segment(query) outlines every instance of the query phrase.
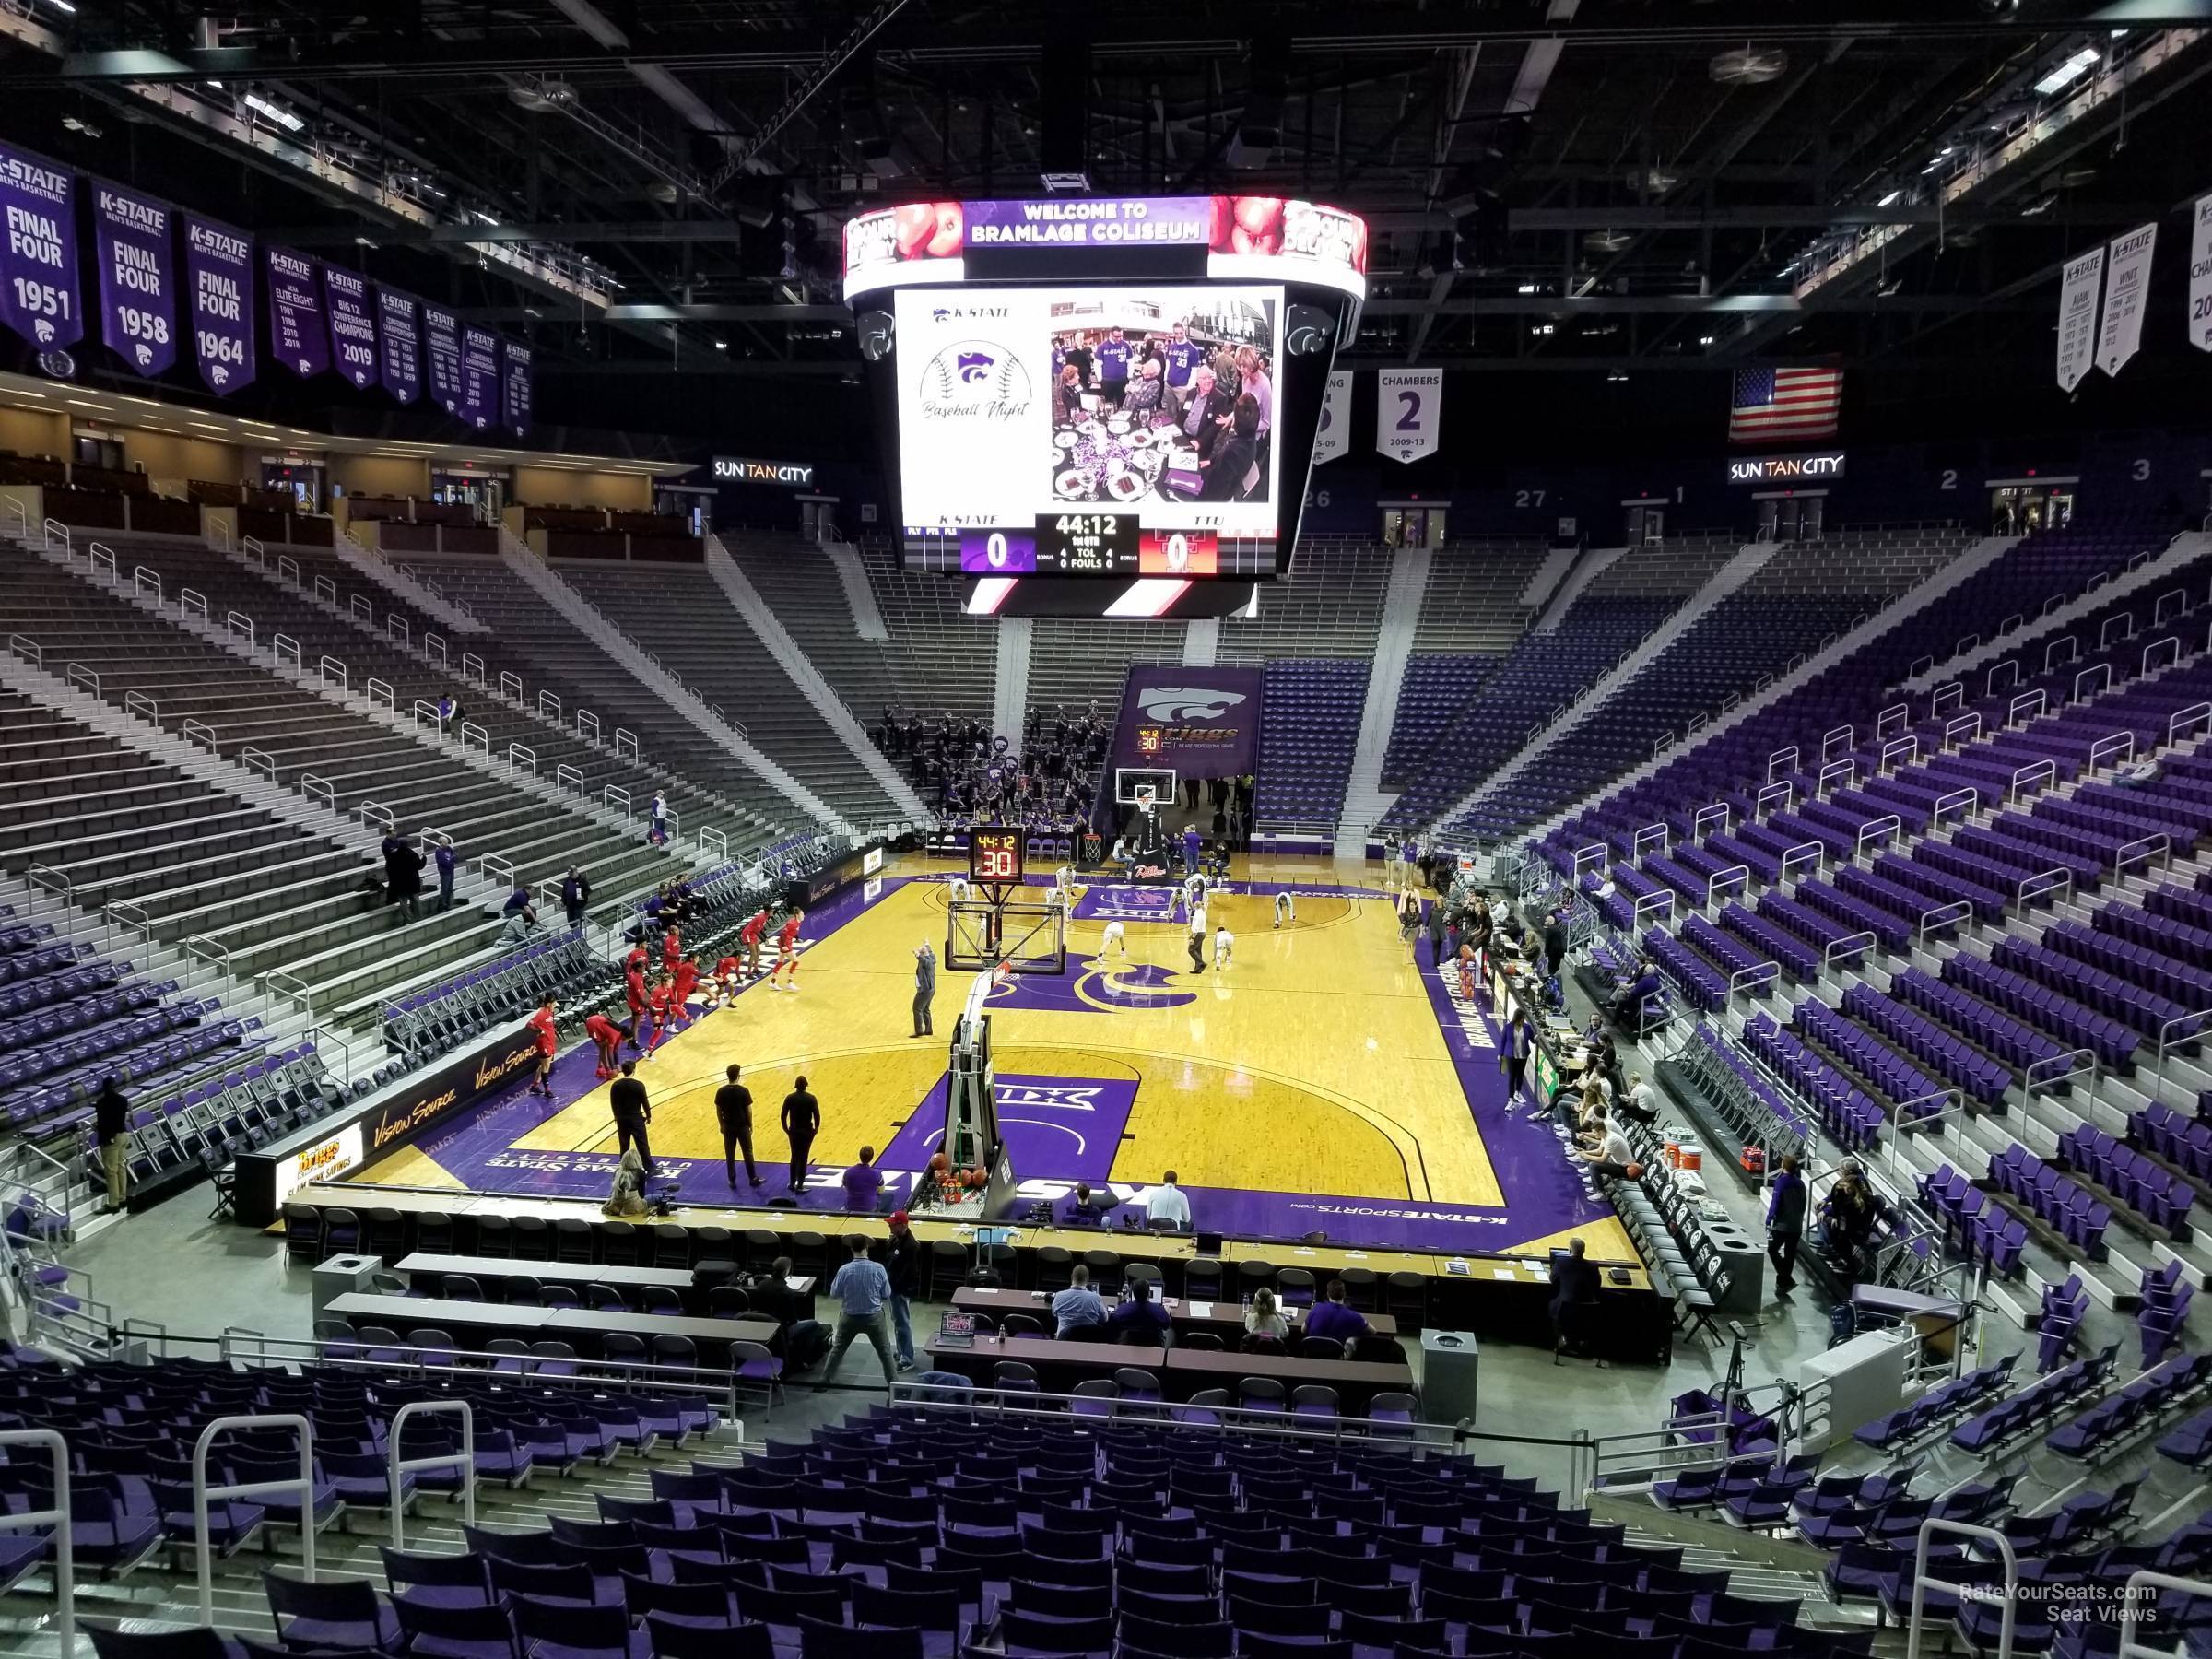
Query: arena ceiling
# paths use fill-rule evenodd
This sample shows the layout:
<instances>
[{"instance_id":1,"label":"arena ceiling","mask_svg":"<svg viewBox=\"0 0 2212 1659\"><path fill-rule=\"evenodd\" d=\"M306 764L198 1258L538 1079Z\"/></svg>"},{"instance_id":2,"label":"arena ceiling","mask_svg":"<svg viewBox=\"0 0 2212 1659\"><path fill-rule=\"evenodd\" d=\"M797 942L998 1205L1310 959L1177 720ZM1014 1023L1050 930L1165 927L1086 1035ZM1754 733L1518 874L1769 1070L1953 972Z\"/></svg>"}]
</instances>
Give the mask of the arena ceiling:
<instances>
[{"instance_id":1,"label":"arena ceiling","mask_svg":"<svg viewBox=\"0 0 2212 1659\"><path fill-rule=\"evenodd\" d=\"M681 371L777 375L844 374L853 362L836 289L837 228L853 211L912 195L1034 194L1043 171L1081 172L1098 192L1305 194L1363 212L1372 223L1371 295L1355 355L1369 361L1585 370L1776 357L1966 357L2048 339L2058 267L2067 255L2212 188L2203 134L2212 128L2212 0L1342 0L1327 5L1135 0L1106 6L899 0L830 6L791 0L248 0L214 16L173 0L0 0L0 134L441 296L535 337L544 375Z\"/></svg>"}]
</instances>

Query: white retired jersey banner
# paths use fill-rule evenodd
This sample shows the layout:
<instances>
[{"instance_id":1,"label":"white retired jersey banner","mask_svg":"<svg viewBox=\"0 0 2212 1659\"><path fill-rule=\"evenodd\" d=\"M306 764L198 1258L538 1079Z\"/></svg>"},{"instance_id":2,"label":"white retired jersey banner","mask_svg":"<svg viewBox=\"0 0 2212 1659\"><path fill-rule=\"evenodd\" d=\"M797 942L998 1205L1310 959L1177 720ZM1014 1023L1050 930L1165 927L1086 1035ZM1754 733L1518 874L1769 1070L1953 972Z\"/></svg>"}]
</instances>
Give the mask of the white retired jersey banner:
<instances>
[{"instance_id":1,"label":"white retired jersey banner","mask_svg":"<svg viewBox=\"0 0 2212 1659\"><path fill-rule=\"evenodd\" d=\"M2194 206L2188 298L2188 339L2199 349L2212 352L2212 194L2198 200Z\"/></svg>"},{"instance_id":2,"label":"white retired jersey banner","mask_svg":"<svg viewBox=\"0 0 2212 1659\"><path fill-rule=\"evenodd\" d=\"M2106 250L2100 245L2065 265L2058 324L2056 378L2062 388L2071 393L2093 366L2098 335L2099 304Z\"/></svg>"},{"instance_id":3,"label":"white retired jersey banner","mask_svg":"<svg viewBox=\"0 0 2212 1659\"><path fill-rule=\"evenodd\" d=\"M1379 453L1402 463L1409 463L1435 453L1438 446L1441 420L1442 370L1382 370L1377 373L1378 399L1376 448Z\"/></svg>"},{"instance_id":4,"label":"white retired jersey banner","mask_svg":"<svg viewBox=\"0 0 2212 1659\"><path fill-rule=\"evenodd\" d=\"M2109 246L2102 322L2099 335L2098 364L2108 375L2114 375L2137 352L2158 227L2155 220L2115 240Z\"/></svg>"},{"instance_id":5,"label":"white retired jersey banner","mask_svg":"<svg viewBox=\"0 0 2212 1659\"><path fill-rule=\"evenodd\" d=\"M1312 453L1312 464L1319 465L1342 457L1348 453L1352 375L1350 371L1332 371L1327 379Z\"/></svg>"}]
</instances>

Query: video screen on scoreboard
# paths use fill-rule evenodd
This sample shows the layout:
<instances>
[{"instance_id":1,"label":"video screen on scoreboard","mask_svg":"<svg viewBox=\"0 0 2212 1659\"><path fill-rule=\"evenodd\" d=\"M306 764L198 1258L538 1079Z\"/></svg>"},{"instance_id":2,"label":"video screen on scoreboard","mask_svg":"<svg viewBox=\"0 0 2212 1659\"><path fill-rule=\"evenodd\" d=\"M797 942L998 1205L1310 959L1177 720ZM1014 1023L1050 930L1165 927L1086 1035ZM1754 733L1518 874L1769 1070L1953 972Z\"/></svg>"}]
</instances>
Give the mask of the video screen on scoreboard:
<instances>
[{"instance_id":1,"label":"video screen on scoreboard","mask_svg":"<svg viewBox=\"0 0 2212 1659\"><path fill-rule=\"evenodd\" d=\"M1284 303L1281 287L1213 285L899 290L896 296L901 491L909 562L976 575L1208 576L1271 571L1281 511L1275 390Z\"/></svg>"}]
</instances>

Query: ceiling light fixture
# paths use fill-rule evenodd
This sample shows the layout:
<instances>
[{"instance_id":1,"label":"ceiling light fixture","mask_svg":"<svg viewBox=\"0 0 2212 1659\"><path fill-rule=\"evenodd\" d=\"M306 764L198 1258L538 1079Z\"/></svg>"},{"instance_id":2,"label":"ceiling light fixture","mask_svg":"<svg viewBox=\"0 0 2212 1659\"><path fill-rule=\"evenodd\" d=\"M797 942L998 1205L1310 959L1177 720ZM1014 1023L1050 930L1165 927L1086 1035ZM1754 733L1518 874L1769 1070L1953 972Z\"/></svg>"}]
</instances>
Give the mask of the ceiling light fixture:
<instances>
[{"instance_id":1,"label":"ceiling light fixture","mask_svg":"<svg viewBox=\"0 0 2212 1659\"><path fill-rule=\"evenodd\" d=\"M248 108L266 116L288 131L299 131L304 127L305 122L295 113L263 99L259 94L248 92L243 100Z\"/></svg>"},{"instance_id":2,"label":"ceiling light fixture","mask_svg":"<svg viewBox=\"0 0 2212 1659\"><path fill-rule=\"evenodd\" d=\"M1877 204L1879 207L1887 208L1900 200L1903 193L1900 189L1893 189L1881 197Z\"/></svg>"},{"instance_id":3,"label":"ceiling light fixture","mask_svg":"<svg viewBox=\"0 0 2212 1659\"><path fill-rule=\"evenodd\" d=\"M2083 47L2065 60L2034 84L2035 92L2047 97L2055 94L2084 76L2099 60L2100 54L2094 48Z\"/></svg>"}]
</instances>

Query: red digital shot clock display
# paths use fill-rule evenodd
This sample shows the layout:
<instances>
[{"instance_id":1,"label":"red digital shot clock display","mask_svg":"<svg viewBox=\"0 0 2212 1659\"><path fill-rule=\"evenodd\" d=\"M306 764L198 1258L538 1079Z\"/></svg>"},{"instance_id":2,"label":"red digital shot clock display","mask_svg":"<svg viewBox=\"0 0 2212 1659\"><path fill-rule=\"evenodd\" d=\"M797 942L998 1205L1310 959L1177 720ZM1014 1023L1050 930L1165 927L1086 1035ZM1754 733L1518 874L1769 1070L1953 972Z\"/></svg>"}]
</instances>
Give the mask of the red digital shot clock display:
<instances>
[{"instance_id":1,"label":"red digital shot clock display","mask_svg":"<svg viewBox=\"0 0 2212 1659\"><path fill-rule=\"evenodd\" d=\"M1021 830L981 827L971 831L970 841L970 882L996 886L1019 885L1024 880L1025 844Z\"/></svg>"}]
</instances>

